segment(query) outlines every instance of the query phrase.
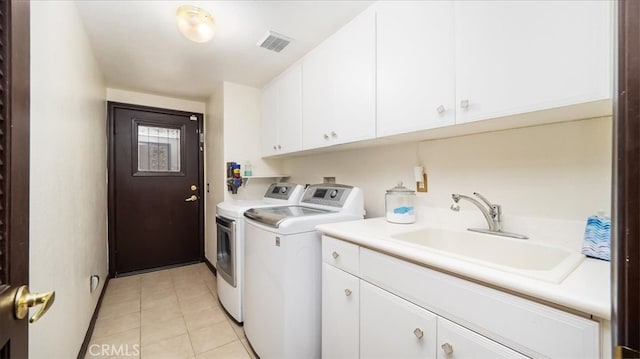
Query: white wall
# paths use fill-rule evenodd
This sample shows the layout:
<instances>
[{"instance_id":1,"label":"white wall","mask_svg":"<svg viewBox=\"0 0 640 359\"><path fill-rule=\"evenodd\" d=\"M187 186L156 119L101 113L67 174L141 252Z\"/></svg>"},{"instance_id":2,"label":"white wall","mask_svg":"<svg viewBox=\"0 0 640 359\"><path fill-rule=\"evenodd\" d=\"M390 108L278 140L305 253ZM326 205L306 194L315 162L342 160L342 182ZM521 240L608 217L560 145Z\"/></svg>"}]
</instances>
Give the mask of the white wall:
<instances>
[{"instance_id":1,"label":"white wall","mask_svg":"<svg viewBox=\"0 0 640 359\"><path fill-rule=\"evenodd\" d=\"M224 199L226 188L223 184L223 177L225 176L224 163L224 140L223 93L223 85L220 84L210 98L206 106L205 124L204 128L205 134L205 182L209 189L205 196L205 256L212 264L216 265L216 227L215 220L216 204L225 200Z\"/></svg>"},{"instance_id":2,"label":"white wall","mask_svg":"<svg viewBox=\"0 0 640 359\"><path fill-rule=\"evenodd\" d=\"M204 102L200 102L170 97L161 96L150 94L124 90L111 88L107 88L107 100L109 101L146 106L177 110L189 112L201 113L205 113L206 105Z\"/></svg>"},{"instance_id":3,"label":"white wall","mask_svg":"<svg viewBox=\"0 0 640 359\"><path fill-rule=\"evenodd\" d=\"M462 203L460 213L449 211L452 192L470 195L475 191L484 195L493 202L503 206L505 230L544 235L544 241L574 247L580 244L585 218L600 209L611 210L611 118L601 118L464 136L437 140L327 153L290 158L284 160L284 170L294 175L291 180L298 183L321 183L323 176L335 176L337 182L362 187L364 191L367 217L384 217L384 192L401 180L410 188L415 189L412 167L418 163L422 164L428 174L428 193L417 195L417 204L420 208L419 221L436 226L447 226L459 228L484 227L486 223L478 210L472 204ZM572 238L560 238L549 233L561 227Z\"/></svg>"},{"instance_id":4,"label":"white wall","mask_svg":"<svg viewBox=\"0 0 640 359\"><path fill-rule=\"evenodd\" d=\"M206 165L205 182L209 184L209 192L206 196L205 215L205 255L209 261L215 265L216 261L216 241L215 208L219 202L237 199L259 199L263 196L267 186L273 182L274 178L252 179L239 189L237 194L233 194L227 190L226 181L226 162L237 162L241 164L243 173L246 161L251 162L254 175L268 175L281 173L281 160L265 160L261 158L260 140L260 90L252 87L225 82L215 90L206 105L207 114L205 123Z\"/></svg>"},{"instance_id":5,"label":"white wall","mask_svg":"<svg viewBox=\"0 0 640 359\"><path fill-rule=\"evenodd\" d=\"M107 275L107 199L106 176L106 117L105 86L74 3L62 2L34 1L31 5L31 125L30 234L30 286L33 291L56 290L55 304L41 320L29 326L29 344L30 358L74 358L78 354L105 279ZM92 274L100 274L101 284L97 291L90 293L88 280Z\"/></svg>"},{"instance_id":6,"label":"white wall","mask_svg":"<svg viewBox=\"0 0 640 359\"><path fill-rule=\"evenodd\" d=\"M267 175L281 173L281 160L266 160L261 158L261 139L260 122L261 110L260 105L261 101L260 90L256 88L225 82L224 87L224 115L224 162L236 162L242 165L242 173L244 169L244 162L249 161L252 165L253 175ZM261 199L268 185L272 183L274 179L253 179L245 186L241 187L235 195L225 190L225 200L232 199Z\"/></svg>"}]
</instances>

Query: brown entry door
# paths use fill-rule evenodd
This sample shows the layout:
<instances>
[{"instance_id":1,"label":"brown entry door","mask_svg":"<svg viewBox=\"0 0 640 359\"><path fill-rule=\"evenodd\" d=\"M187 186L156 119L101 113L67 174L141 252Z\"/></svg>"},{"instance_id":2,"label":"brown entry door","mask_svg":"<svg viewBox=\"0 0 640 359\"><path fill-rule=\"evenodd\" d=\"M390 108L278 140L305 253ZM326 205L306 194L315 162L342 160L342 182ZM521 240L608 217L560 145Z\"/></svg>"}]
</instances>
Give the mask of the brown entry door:
<instances>
[{"instance_id":1,"label":"brown entry door","mask_svg":"<svg viewBox=\"0 0 640 359\"><path fill-rule=\"evenodd\" d=\"M200 181L201 175L199 134L203 115L114 103L109 103L111 134L111 180L110 187L112 244L110 250L110 272L115 275L135 271L202 260L202 246L200 231L201 219Z\"/></svg>"}]
</instances>

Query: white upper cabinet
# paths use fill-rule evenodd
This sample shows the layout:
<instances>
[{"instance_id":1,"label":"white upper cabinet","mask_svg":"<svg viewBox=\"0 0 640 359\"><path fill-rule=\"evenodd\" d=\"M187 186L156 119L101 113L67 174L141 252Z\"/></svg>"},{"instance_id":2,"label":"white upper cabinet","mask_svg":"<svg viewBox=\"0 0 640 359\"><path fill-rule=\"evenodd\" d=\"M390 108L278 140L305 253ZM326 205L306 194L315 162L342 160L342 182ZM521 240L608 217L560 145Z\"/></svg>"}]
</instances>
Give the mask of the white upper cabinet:
<instances>
[{"instance_id":1,"label":"white upper cabinet","mask_svg":"<svg viewBox=\"0 0 640 359\"><path fill-rule=\"evenodd\" d=\"M459 1L455 2L455 36L457 109L456 123L463 123L604 99L611 97L611 43L612 39L611 2L607 1Z\"/></svg>"},{"instance_id":2,"label":"white upper cabinet","mask_svg":"<svg viewBox=\"0 0 640 359\"><path fill-rule=\"evenodd\" d=\"M425 137L434 138L610 115L612 92L612 1L570 0L495 1L475 0L471 1L379 1L323 42L264 91L263 154L269 156L450 126L445 129L430 131ZM451 126L514 115L522 116L479 123L475 126ZM544 114L533 112L552 109Z\"/></svg>"},{"instance_id":3,"label":"white upper cabinet","mask_svg":"<svg viewBox=\"0 0 640 359\"><path fill-rule=\"evenodd\" d=\"M382 1L376 4L377 22L377 136L386 136L455 124L455 102L454 5L449 1Z\"/></svg>"},{"instance_id":4,"label":"white upper cabinet","mask_svg":"<svg viewBox=\"0 0 640 359\"><path fill-rule=\"evenodd\" d=\"M326 40L303 59L303 95L302 102L303 124L302 138L303 149L309 149L373 138L375 137L375 12L367 10Z\"/></svg>"},{"instance_id":5,"label":"white upper cabinet","mask_svg":"<svg viewBox=\"0 0 640 359\"><path fill-rule=\"evenodd\" d=\"M267 156L277 154L278 135L277 131L278 115L278 94L279 86L277 86L277 80L274 80L262 90L261 99L261 151L263 156Z\"/></svg>"},{"instance_id":6,"label":"white upper cabinet","mask_svg":"<svg viewBox=\"0 0 640 359\"><path fill-rule=\"evenodd\" d=\"M301 119L302 113L301 109L302 103L301 95L302 87L302 73L300 64L296 64L274 80L262 92L262 120L261 124L262 142L262 156L277 155L302 150Z\"/></svg>"}]
</instances>

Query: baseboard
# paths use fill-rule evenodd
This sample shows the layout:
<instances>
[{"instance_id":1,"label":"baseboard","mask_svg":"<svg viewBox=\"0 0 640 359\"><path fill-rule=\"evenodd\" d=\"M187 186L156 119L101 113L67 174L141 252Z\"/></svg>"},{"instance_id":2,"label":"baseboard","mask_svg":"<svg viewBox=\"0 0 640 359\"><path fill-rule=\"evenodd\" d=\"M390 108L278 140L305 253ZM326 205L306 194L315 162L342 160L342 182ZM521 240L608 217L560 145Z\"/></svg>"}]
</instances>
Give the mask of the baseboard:
<instances>
[{"instance_id":1,"label":"baseboard","mask_svg":"<svg viewBox=\"0 0 640 359\"><path fill-rule=\"evenodd\" d=\"M98 301L88 328L83 342L77 357L77 359L84 359L89 346L90 342L98 316L99 311L109 282L110 278L111 277L107 276L99 297Z\"/></svg>"},{"instance_id":2,"label":"baseboard","mask_svg":"<svg viewBox=\"0 0 640 359\"><path fill-rule=\"evenodd\" d=\"M217 277L217 271L216 269L210 261L206 258L204 258L203 261L207 266L209 269L213 274L213 275Z\"/></svg>"}]
</instances>

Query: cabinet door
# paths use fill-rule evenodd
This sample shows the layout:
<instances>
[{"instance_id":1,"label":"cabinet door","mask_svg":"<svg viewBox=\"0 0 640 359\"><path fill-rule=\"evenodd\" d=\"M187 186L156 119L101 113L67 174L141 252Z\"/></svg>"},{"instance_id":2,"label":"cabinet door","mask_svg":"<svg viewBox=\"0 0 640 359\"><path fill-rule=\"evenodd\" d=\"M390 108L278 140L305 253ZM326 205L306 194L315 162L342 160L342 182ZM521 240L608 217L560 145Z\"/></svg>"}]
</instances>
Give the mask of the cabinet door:
<instances>
[{"instance_id":1,"label":"cabinet door","mask_svg":"<svg viewBox=\"0 0 640 359\"><path fill-rule=\"evenodd\" d=\"M447 359L452 358L463 359L467 358L472 359L495 359L502 358L523 359L527 357L500 344L447 320L440 317L438 318L437 335L438 338L437 359Z\"/></svg>"},{"instance_id":2,"label":"cabinet door","mask_svg":"<svg viewBox=\"0 0 640 359\"><path fill-rule=\"evenodd\" d=\"M278 79L279 92L278 90L278 119L277 131L278 147L279 153L287 153L302 150L302 136L301 132L302 122L302 97L302 77L301 66L299 63L294 65Z\"/></svg>"},{"instance_id":3,"label":"cabinet door","mask_svg":"<svg viewBox=\"0 0 640 359\"><path fill-rule=\"evenodd\" d=\"M359 358L359 279L356 277L323 262L322 269L322 357L328 359Z\"/></svg>"},{"instance_id":4,"label":"cabinet door","mask_svg":"<svg viewBox=\"0 0 640 359\"><path fill-rule=\"evenodd\" d=\"M377 22L377 137L421 130L455 124L455 75L453 2L437 1L383 1L376 4Z\"/></svg>"},{"instance_id":5,"label":"cabinet door","mask_svg":"<svg viewBox=\"0 0 640 359\"><path fill-rule=\"evenodd\" d=\"M308 149L373 138L375 134L375 12L365 11L307 55L303 61L303 148Z\"/></svg>"},{"instance_id":6,"label":"cabinet door","mask_svg":"<svg viewBox=\"0 0 640 359\"><path fill-rule=\"evenodd\" d=\"M263 89L261 96L261 149L263 157L276 154L278 142L277 141L277 133L278 85L275 81Z\"/></svg>"},{"instance_id":7,"label":"cabinet door","mask_svg":"<svg viewBox=\"0 0 640 359\"><path fill-rule=\"evenodd\" d=\"M563 1L455 1L456 71L457 112L456 123L462 123L603 99L611 97L611 1Z\"/></svg>"},{"instance_id":8,"label":"cabinet door","mask_svg":"<svg viewBox=\"0 0 640 359\"><path fill-rule=\"evenodd\" d=\"M436 332L437 320L435 315L403 299L361 280L360 285L360 353L362 358L436 358Z\"/></svg>"},{"instance_id":9,"label":"cabinet door","mask_svg":"<svg viewBox=\"0 0 640 359\"><path fill-rule=\"evenodd\" d=\"M287 153L301 150L302 137L301 130L302 125L301 100L302 85L301 80L301 64L294 64L291 68L272 81L262 92L262 120L261 124L262 142L262 154L266 156Z\"/></svg>"}]
</instances>

